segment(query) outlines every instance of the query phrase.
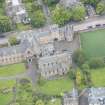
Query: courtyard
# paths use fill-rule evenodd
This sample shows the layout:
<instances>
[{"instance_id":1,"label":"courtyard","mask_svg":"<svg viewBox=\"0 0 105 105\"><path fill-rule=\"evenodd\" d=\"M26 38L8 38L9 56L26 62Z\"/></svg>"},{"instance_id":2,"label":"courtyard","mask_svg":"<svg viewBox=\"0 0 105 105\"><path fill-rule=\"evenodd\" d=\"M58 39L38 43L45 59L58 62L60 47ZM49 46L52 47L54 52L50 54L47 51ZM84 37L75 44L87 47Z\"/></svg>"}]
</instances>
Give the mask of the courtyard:
<instances>
[{"instance_id":1,"label":"courtyard","mask_svg":"<svg viewBox=\"0 0 105 105\"><path fill-rule=\"evenodd\" d=\"M85 32L80 34L81 43L81 47L82 47L85 54L87 58L96 57L104 57L105 55L105 29L100 29L102 30L98 30L90 32Z\"/></svg>"}]
</instances>

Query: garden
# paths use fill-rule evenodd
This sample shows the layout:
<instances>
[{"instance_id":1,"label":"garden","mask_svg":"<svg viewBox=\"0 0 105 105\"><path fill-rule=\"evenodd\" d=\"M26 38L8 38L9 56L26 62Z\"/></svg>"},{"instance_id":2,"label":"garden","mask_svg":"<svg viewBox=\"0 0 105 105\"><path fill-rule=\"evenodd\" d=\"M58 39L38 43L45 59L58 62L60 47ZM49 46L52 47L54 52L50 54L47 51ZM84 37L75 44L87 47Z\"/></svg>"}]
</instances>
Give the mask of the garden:
<instances>
[{"instance_id":1,"label":"garden","mask_svg":"<svg viewBox=\"0 0 105 105\"><path fill-rule=\"evenodd\" d=\"M69 77L62 77L64 78L54 80L46 81L45 82L43 85L37 85L36 87L37 91L39 91L41 93L48 95L58 95L58 96L65 92L67 92L71 90L72 90L73 84Z\"/></svg>"}]
</instances>

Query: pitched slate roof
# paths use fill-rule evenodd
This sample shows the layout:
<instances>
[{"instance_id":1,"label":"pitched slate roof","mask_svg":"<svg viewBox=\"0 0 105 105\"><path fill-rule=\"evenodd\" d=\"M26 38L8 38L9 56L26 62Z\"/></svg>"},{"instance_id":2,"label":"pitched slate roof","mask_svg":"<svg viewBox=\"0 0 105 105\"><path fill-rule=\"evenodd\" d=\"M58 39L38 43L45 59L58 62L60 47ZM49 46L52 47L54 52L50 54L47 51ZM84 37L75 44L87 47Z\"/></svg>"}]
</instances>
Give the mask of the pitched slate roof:
<instances>
[{"instance_id":1,"label":"pitched slate roof","mask_svg":"<svg viewBox=\"0 0 105 105\"><path fill-rule=\"evenodd\" d=\"M30 48L30 42L29 44L28 40L24 40L21 44L14 46L7 47L1 48L0 49L0 56L5 56L12 55L18 53L26 53L24 52L28 49L26 48Z\"/></svg>"}]
</instances>

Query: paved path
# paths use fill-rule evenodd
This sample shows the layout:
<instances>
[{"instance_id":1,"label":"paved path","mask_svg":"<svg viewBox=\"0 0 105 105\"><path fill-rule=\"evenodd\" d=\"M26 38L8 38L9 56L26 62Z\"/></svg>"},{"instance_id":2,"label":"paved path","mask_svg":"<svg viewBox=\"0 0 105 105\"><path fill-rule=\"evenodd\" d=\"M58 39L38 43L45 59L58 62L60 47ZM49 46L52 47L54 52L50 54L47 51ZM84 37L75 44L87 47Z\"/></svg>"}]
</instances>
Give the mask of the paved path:
<instances>
[{"instance_id":1,"label":"paved path","mask_svg":"<svg viewBox=\"0 0 105 105\"><path fill-rule=\"evenodd\" d=\"M28 71L27 75L31 80L33 85L35 85L36 81L37 83L38 75L37 62L36 63L37 59L36 61L34 58L32 62L28 64L29 68L28 70L29 72Z\"/></svg>"}]
</instances>

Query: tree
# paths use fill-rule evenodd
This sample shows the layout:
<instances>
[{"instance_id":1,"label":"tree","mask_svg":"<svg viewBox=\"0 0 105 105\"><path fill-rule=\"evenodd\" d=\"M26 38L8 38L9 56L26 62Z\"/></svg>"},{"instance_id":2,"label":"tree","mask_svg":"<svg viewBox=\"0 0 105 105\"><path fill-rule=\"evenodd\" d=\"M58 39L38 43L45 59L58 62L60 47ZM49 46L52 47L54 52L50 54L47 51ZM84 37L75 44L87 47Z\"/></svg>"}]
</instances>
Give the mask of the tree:
<instances>
[{"instance_id":1,"label":"tree","mask_svg":"<svg viewBox=\"0 0 105 105\"><path fill-rule=\"evenodd\" d=\"M60 26L64 25L64 24L70 20L72 15L69 9L66 9L62 6L58 5L59 6L55 6L57 7L53 10L52 15L52 19L54 22L55 23L59 25Z\"/></svg>"},{"instance_id":2,"label":"tree","mask_svg":"<svg viewBox=\"0 0 105 105\"><path fill-rule=\"evenodd\" d=\"M96 13L101 15L105 14L105 1L102 1L98 3L96 9Z\"/></svg>"},{"instance_id":3,"label":"tree","mask_svg":"<svg viewBox=\"0 0 105 105\"><path fill-rule=\"evenodd\" d=\"M37 28L41 27L45 24L46 20L44 15L42 11L40 10L36 10L38 11L35 11L31 17L31 23L33 27L37 27Z\"/></svg>"},{"instance_id":4,"label":"tree","mask_svg":"<svg viewBox=\"0 0 105 105\"><path fill-rule=\"evenodd\" d=\"M59 0L44 0L44 3L50 6L59 2Z\"/></svg>"},{"instance_id":5,"label":"tree","mask_svg":"<svg viewBox=\"0 0 105 105\"><path fill-rule=\"evenodd\" d=\"M5 16L0 16L0 32L6 32L11 31L12 27L12 23L9 17Z\"/></svg>"},{"instance_id":6,"label":"tree","mask_svg":"<svg viewBox=\"0 0 105 105\"><path fill-rule=\"evenodd\" d=\"M0 0L0 8L3 8L3 4L5 1L4 0Z\"/></svg>"},{"instance_id":7,"label":"tree","mask_svg":"<svg viewBox=\"0 0 105 105\"><path fill-rule=\"evenodd\" d=\"M23 3L31 3L35 0L23 0Z\"/></svg>"},{"instance_id":8,"label":"tree","mask_svg":"<svg viewBox=\"0 0 105 105\"><path fill-rule=\"evenodd\" d=\"M75 69L74 71L73 69L69 71L69 76L71 80L75 81L76 77Z\"/></svg>"},{"instance_id":9,"label":"tree","mask_svg":"<svg viewBox=\"0 0 105 105\"><path fill-rule=\"evenodd\" d=\"M80 70L81 69L77 69L76 74L76 84L78 87L79 88L82 83L82 74Z\"/></svg>"},{"instance_id":10,"label":"tree","mask_svg":"<svg viewBox=\"0 0 105 105\"><path fill-rule=\"evenodd\" d=\"M83 20L85 18L86 12L84 6L82 4L80 5L75 6L72 10L73 12L73 20L78 21Z\"/></svg>"},{"instance_id":11,"label":"tree","mask_svg":"<svg viewBox=\"0 0 105 105\"><path fill-rule=\"evenodd\" d=\"M79 66L80 66L85 63L86 59L84 52L83 53L82 49L79 49L75 51L73 55L73 61Z\"/></svg>"},{"instance_id":12,"label":"tree","mask_svg":"<svg viewBox=\"0 0 105 105\"><path fill-rule=\"evenodd\" d=\"M97 4L98 2L99 4L100 0L81 0L81 2L84 2L82 3L93 5L95 7Z\"/></svg>"},{"instance_id":13,"label":"tree","mask_svg":"<svg viewBox=\"0 0 105 105\"><path fill-rule=\"evenodd\" d=\"M91 82L91 74L89 69L89 65L87 64L83 64L82 67L83 77L83 81L84 85L86 85L90 87L92 83Z\"/></svg>"}]
</instances>

